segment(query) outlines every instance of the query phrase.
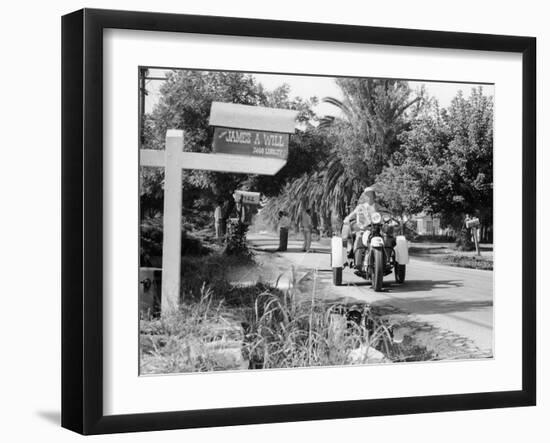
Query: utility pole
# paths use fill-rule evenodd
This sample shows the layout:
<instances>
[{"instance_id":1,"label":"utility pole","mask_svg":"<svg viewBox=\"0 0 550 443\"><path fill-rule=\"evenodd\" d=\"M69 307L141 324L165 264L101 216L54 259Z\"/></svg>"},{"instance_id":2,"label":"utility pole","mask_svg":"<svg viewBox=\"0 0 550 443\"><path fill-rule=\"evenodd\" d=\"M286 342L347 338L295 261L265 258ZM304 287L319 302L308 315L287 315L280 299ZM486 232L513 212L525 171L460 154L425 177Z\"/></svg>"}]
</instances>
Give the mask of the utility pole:
<instances>
[{"instance_id":1,"label":"utility pole","mask_svg":"<svg viewBox=\"0 0 550 443\"><path fill-rule=\"evenodd\" d=\"M140 149L144 148L143 147L145 137L144 133L145 117L145 96L147 95L146 84L146 80L148 72L148 69L140 66L139 71L139 114L139 139Z\"/></svg>"},{"instance_id":2,"label":"utility pole","mask_svg":"<svg viewBox=\"0 0 550 443\"><path fill-rule=\"evenodd\" d=\"M138 84L139 96L139 146L142 150L145 142L145 119L146 109L145 102L146 98L149 94L147 90L147 82L152 80L157 81L164 81L168 78L164 77L149 77L149 68L143 67L139 67L139 80Z\"/></svg>"}]
</instances>

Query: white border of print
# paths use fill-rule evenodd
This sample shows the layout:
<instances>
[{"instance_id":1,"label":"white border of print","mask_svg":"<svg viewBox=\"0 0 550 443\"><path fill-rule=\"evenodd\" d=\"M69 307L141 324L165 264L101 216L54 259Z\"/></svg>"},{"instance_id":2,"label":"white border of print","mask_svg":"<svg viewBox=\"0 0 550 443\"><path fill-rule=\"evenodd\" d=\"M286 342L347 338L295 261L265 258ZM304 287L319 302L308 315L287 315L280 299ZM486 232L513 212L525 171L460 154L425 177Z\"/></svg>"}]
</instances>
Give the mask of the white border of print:
<instances>
[{"instance_id":1,"label":"white border of print","mask_svg":"<svg viewBox=\"0 0 550 443\"><path fill-rule=\"evenodd\" d=\"M508 232L521 232L521 182L522 170L521 145L522 87L521 55L493 52L411 48L368 45L138 31L114 30L104 30L104 375L104 411L105 415L264 405L517 390L521 390L521 280L505 277L517 275L518 263L508 257L521 257L521 242L508 241L504 252L500 246L495 251L495 284L494 359L472 361L259 371L228 372L138 377L138 318L136 311L138 288L138 190L137 66L175 66L185 68L402 78L442 81L485 82L495 83L495 213L494 237L504 243Z\"/></svg>"}]
</instances>

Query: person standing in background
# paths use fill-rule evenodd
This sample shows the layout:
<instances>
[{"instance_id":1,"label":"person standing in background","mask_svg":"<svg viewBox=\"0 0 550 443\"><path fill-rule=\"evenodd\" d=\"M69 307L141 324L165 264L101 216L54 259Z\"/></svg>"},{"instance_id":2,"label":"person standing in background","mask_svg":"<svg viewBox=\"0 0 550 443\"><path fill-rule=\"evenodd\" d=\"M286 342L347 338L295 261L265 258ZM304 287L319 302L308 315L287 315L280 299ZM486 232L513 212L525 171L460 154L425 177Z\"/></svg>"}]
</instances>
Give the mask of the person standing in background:
<instances>
[{"instance_id":1,"label":"person standing in background","mask_svg":"<svg viewBox=\"0 0 550 443\"><path fill-rule=\"evenodd\" d=\"M235 207L237 218L239 223L243 223L243 225L246 221L246 211L244 203L243 204L243 199L242 195L240 195L236 203L236 209Z\"/></svg>"},{"instance_id":2,"label":"person standing in background","mask_svg":"<svg viewBox=\"0 0 550 443\"><path fill-rule=\"evenodd\" d=\"M227 233L227 224L230 213L230 210L231 204L229 200L226 200L223 202L221 214L222 212L221 229L222 236L224 239Z\"/></svg>"},{"instance_id":3,"label":"person standing in background","mask_svg":"<svg viewBox=\"0 0 550 443\"><path fill-rule=\"evenodd\" d=\"M290 219L283 211L279 211L278 216L279 238L279 247L276 251L282 251L282 252L287 250L288 240L288 232L290 225Z\"/></svg>"},{"instance_id":4,"label":"person standing in background","mask_svg":"<svg viewBox=\"0 0 550 443\"><path fill-rule=\"evenodd\" d=\"M304 237L304 241L302 251L305 252L309 252L311 246L312 226L312 222L311 213L310 209L306 209L306 211L302 214L301 221L301 227Z\"/></svg>"},{"instance_id":5,"label":"person standing in background","mask_svg":"<svg viewBox=\"0 0 550 443\"><path fill-rule=\"evenodd\" d=\"M222 207L223 203L219 200L214 212L215 232L216 238L219 242L223 237L223 225L222 227L223 222Z\"/></svg>"}]
</instances>

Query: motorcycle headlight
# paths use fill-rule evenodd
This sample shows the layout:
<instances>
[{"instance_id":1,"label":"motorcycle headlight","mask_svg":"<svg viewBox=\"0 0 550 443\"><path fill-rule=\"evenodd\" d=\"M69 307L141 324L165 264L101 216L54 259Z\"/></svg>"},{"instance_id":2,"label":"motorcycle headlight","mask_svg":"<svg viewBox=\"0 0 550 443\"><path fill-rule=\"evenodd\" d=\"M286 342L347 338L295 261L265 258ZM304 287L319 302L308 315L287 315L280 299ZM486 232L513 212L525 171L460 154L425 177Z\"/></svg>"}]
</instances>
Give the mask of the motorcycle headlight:
<instances>
[{"instance_id":1,"label":"motorcycle headlight","mask_svg":"<svg viewBox=\"0 0 550 443\"><path fill-rule=\"evenodd\" d=\"M376 213L376 212L372 214L371 219L372 223L376 224L380 223L382 219L380 213Z\"/></svg>"}]
</instances>

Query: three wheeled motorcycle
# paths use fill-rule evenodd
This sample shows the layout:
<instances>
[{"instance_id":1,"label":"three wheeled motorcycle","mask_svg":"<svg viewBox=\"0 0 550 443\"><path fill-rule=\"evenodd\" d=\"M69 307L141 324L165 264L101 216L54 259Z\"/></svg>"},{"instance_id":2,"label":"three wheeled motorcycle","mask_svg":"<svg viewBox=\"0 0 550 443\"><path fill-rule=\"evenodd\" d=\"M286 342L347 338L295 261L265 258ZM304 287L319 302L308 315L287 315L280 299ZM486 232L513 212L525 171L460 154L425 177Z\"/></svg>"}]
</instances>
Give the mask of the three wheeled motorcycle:
<instances>
[{"instance_id":1,"label":"three wheeled motorcycle","mask_svg":"<svg viewBox=\"0 0 550 443\"><path fill-rule=\"evenodd\" d=\"M402 232L402 224L394 217L376 212L370 214L359 211L354 223L344 223L341 236L333 236L331 246L331 262L333 274L333 283L337 286L342 285L342 272L345 267L355 270L355 274L371 282L372 288L376 291L382 291L384 276L394 273L396 283L405 283L406 266L409 262L408 245L405 235L394 235L395 229L401 226Z\"/></svg>"}]
</instances>

